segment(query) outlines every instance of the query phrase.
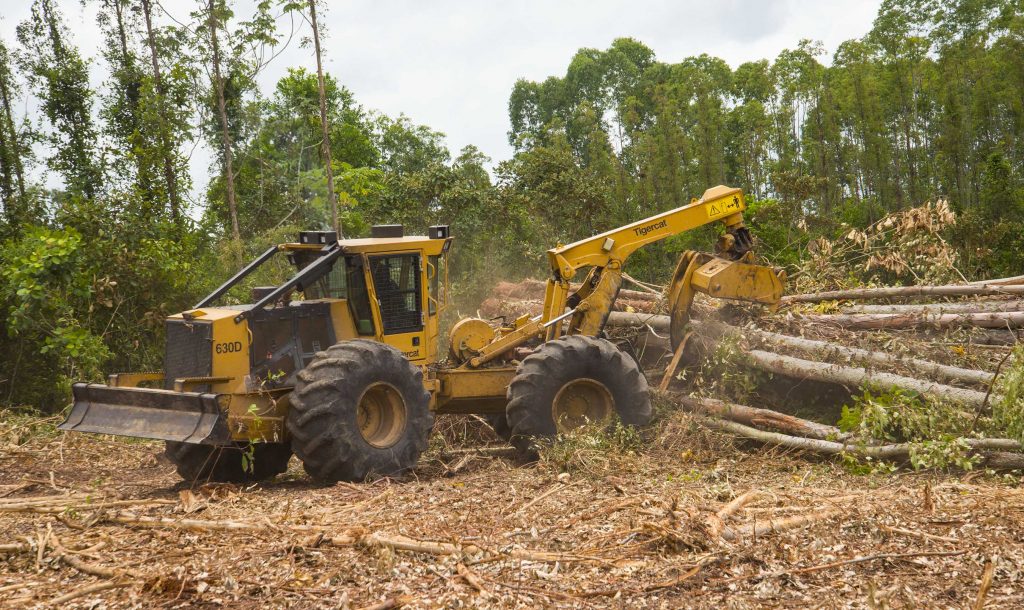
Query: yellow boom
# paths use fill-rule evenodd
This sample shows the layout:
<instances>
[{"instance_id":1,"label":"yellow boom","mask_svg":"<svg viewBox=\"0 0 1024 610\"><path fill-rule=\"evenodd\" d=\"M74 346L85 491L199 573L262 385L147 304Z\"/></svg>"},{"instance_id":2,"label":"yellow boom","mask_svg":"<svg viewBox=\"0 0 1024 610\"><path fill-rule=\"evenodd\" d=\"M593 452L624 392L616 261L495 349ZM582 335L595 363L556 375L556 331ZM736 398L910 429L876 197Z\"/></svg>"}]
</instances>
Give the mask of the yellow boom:
<instances>
[{"instance_id":1,"label":"yellow boom","mask_svg":"<svg viewBox=\"0 0 1024 610\"><path fill-rule=\"evenodd\" d=\"M629 256L644 246L713 222L722 222L727 228L719 243L716 256L688 251L683 253L668 292L673 320L685 324L694 293L703 292L714 297L775 304L781 299L784 274L767 267L752 264L752 240L743 223L742 212L747 208L741 189L719 185L707 190L701 198L687 205L548 251L552 274L547 283L543 312L539 316L518 322L514 330L498 337L467 362L468 367L475 368L541 334L548 341L563 333L561 321L571 317L564 334L597 335L603 329L622 282L622 268ZM579 270L586 267L591 269L579 289L570 294L570 283ZM673 332L673 343L678 343L677 332Z\"/></svg>"}]
</instances>

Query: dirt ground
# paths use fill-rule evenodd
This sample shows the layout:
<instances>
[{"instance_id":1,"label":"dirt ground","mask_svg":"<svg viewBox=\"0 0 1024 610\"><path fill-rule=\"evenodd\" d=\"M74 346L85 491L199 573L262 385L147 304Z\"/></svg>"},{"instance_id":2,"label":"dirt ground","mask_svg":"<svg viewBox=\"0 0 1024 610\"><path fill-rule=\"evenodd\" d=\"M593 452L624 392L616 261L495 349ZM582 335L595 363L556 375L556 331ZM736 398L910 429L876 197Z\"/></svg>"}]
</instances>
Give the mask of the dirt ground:
<instances>
[{"instance_id":1,"label":"dirt ground","mask_svg":"<svg viewBox=\"0 0 1024 610\"><path fill-rule=\"evenodd\" d=\"M324 487L310 482L295 459L286 475L256 486L208 485L190 488L179 480L157 443L51 432L52 423L0 418L0 607L159 608L209 607L378 608L497 607L746 608L759 607L970 608L982 594L985 608L1016 608L1024 606L1024 495L1018 475L921 473L855 474L843 464L751 445L704 429L683 413L665 416L635 449L583 438L531 466L486 453L488 430L461 419L446 419L416 471L406 478ZM751 489L750 502L716 523L715 512Z\"/></svg>"}]
</instances>

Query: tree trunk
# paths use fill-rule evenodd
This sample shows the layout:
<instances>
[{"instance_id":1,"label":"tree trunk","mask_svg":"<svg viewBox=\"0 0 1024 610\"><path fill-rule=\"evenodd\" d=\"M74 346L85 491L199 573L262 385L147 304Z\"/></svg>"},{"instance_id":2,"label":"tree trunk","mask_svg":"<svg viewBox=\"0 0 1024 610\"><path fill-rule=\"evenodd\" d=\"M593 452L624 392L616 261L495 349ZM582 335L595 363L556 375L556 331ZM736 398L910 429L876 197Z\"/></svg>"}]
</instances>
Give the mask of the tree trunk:
<instances>
[{"instance_id":1,"label":"tree trunk","mask_svg":"<svg viewBox=\"0 0 1024 610\"><path fill-rule=\"evenodd\" d=\"M975 407L980 407L985 403L986 392L958 388L928 381L881 372L873 372L861 367L849 367L835 364L810 361L759 350L751 350L746 353L752 365L773 373L803 379L809 379L840 384L850 387L872 386L884 388L903 388L936 398L949 400ZM993 401L999 397L992 396Z\"/></svg>"},{"instance_id":2,"label":"tree trunk","mask_svg":"<svg viewBox=\"0 0 1024 610\"><path fill-rule=\"evenodd\" d=\"M851 444L833 441L800 437L762 430L733 421L705 418L701 421L709 427L758 441L828 455L836 455L843 453L865 457L895 461L904 461L909 460L912 444L906 443L883 445L873 445ZM1020 443L1009 439L960 439L984 458L984 465L991 468L1008 469L1019 469L1024 467L1024 454L1011 452L1005 449L1021 449Z\"/></svg>"},{"instance_id":3,"label":"tree trunk","mask_svg":"<svg viewBox=\"0 0 1024 610\"><path fill-rule=\"evenodd\" d=\"M229 210L233 240L237 246L241 243L235 195L233 165L232 139L230 134L224 92L224 84L221 72L221 62L218 38L216 32L219 22L216 16L216 9L215 0L209 0L208 7L209 11L208 24L210 32L215 85L218 109L221 126L221 135L225 166L226 196Z\"/></svg>"},{"instance_id":4,"label":"tree trunk","mask_svg":"<svg viewBox=\"0 0 1024 610\"><path fill-rule=\"evenodd\" d=\"M668 332L670 324L670 317L666 315L659 315L643 313L623 312L616 312L612 311L609 315L606 325L614 327L619 326L646 326L656 331L663 332ZM692 324L697 321L691 321Z\"/></svg>"},{"instance_id":5,"label":"tree trunk","mask_svg":"<svg viewBox=\"0 0 1024 610\"><path fill-rule=\"evenodd\" d=\"M1024 275L1019 275L1017 276L971 282L972 285L1004 286L1015 285L1024 285Z\"/></svg>"},{"instance_id":6,"label":"tree trunk","mask_svg":"<svg viewBox=\"0 0 1024 610\"><path fill-rule=\"evenodd\" d=\"M687 411L739 423L761 429L766 429L795 436L826 440L841 440L844 436L837 427L810 421L771 410L751 407L709 398L699 398L675 394L671 394L672 399Z\"/></svg>"},{"instance_id":7,"label":"tree trunk","mask_svg":"<svg viewBox=\"0 0 1024 610\"><path fill-rule=\"evenodd\" d=\"M934 315L907 313L881 314L819 314L798 315L799 320L815 323L829 324L849 329L873 330L880 329L937 328L944 329L965 326L971 326L983 328L1008 329L1024 328L1024 312L1016 311L1012 312L984 312Z\"/></svg>"},{"instance_id":8,"label":"tree trunk","mask_svg":"<svg viewBox=\"0 0 1024 610\"><path fill-rule=\"evenodd\" d=\"M19 213L15 216L20 216L21 207L26 204L21 145L18 138L17 128L14 122L9 88L10 64L3 66L7 73L0 75L0 101L3 107L5 128L10 136L9 146L11 150L20 201L18 207ZM8 218L12 225L17 224L14 219ZM25 219L19 218L17 222L21 222ZM4 60L9 59L5 54ZM9 217L11 210L7 210Z\"/></svg>"},{"instance_id":9,"label":"tree trunk","mask_svg":"<svg viewBox=\"0 0 1024 610\"><path fill-rule=\"evenodd\" d=\"M164 178L167 184L171 218L176 225L179 221L181 206L177 184L177 178L174 166L174 147L169 137L169 122L167 118L165 104L165 93L151 18L151 0L142 0L143 10L147 33L147 43L150 51L154 82L157 99L157 107ZM214 63L218 81L220 80L217 44L215 31L211 25L211 33L215 57ZM218 83L220 104L223 110L223 85ZM229 205L234 218L233 203L233 182L229 199ZM213 20L213 4L211 0L211 23ZM235 220L235 237L237 240L237 220ZM228 152L228 165L230 174L230 152ZM226 118L222 117L222 121L226 124Z\"/></svg>"},{"instance_id":10,"label":"tree trunk","mask_svg":"<svg viewBox=\"0 0 1024 610\"><path fill-rule=\"evenodd\" d=\"M322 132L322 155L326 173L328 193L328 199L330 203L333 227L339 238L343 236L339 220L337 199L335 193L330 142L330 130L326 102L325 83L322 66L322 58L316 10L316 0L308 0L317 66L319 97L319 104Z\"/></svg>"},{"instance_id":11,"label":"tree trunk","mask_svg":"<svg viewBox=\"0 0 1024 610\"><path fill-rule=\"evenodd\" d=\"M934 297L943 296L971 296L1024 294L1024 286L1003 286L984 284L980 285L915 286L851 289L784 296L781 300L781 304L802 303L811 303L834 300L855 300L928 296Z\"/></svg>"},{"instance_id":12,"label":"tree trunk","mask_svg":"<svg viewBox=\"0 0 1024 610\"><path fill-rule=\"evenodd\" d=\"M885 366L902 366L918 374L934 377L943 380L982 385L988 385L993 381L994 375L988 372L951 366L915 358L903 358L883 352L872 351L754 329L743 329L712 321L703 321L702 326L711 334L728 334L738 337L755 338L773 347L782 346L811 354L830 362L841 360L860 363L868 363Z\"/></svg>"},{"instance_id":13,"label":"tree trunk","mask_svg":"<svg viewBox=\"0 0 1024 610\"><path fill-rule=\"evenodd\" d=\"M989 300L985 301L973 301L950 303L902 304L856 305L842 308L841 313L846 314L915 314L938 315L952 313L1010 312L1017 312L1024 311L1024 301L1018 300Z\"/></svg>"}]
</instances>

